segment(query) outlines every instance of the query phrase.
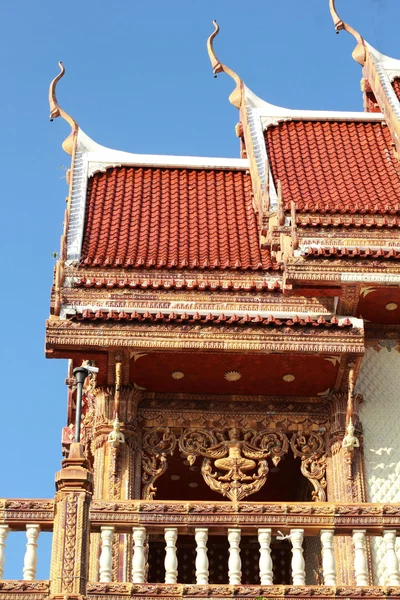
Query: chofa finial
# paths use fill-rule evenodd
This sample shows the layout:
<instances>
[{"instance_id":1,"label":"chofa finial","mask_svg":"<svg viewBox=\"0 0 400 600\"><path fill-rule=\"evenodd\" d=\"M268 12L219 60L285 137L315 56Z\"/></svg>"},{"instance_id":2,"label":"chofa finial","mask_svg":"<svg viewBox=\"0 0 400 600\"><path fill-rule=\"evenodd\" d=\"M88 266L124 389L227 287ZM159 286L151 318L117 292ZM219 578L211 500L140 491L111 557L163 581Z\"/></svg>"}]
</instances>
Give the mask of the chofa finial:
<instances>
[{"instance_id":1,"label":"chofa finial","mask_svg":"<svg viewBox=\"0 0 400 600\"><path fill-rule=\"evenodd\" d=\"M352 27L341 19L338 14L336 8L336 0L329 0L330 11L335 27L337 34L340 30L344 30L351 34L357 40L357 45L352 55L355 61L362 65L364 65L366 58L366 51L365 42L362 36Z\"/></svg>"},{"instance_id":2,"label":"chofa finial","mask_svg":"<svg viewBox=\"0 0 400 600\"><path fill-rule=\"evenodd\" d=\"M74 138L77 134L78 130L78 125L76 121L58 105L56 93L56 86L58 82L63 76L65 72L65 69L61 61L58 64L61 72L50 82L49 93L50 121L58 117L62 117L71 127L71 132L62 145L63 149L69 154L72 155Z\"/></svg>"},{"instance_id":3,"label":"chofa finial","mask_svg":"<svg viewBox=\"0 0 400 600\"><path fill-rule=\"evenodd\" d=\"M229 100L235 107L240 108L241 104L243 83L240 77L231 69L219 61L214 51L213 42L219 31L219 27L216 21L213 21L214 29L207 41L207 49L213 70L214 76L216 78L217 73L224 72L232 78L236 85L235 90L229 95Z\"/></svg>"}]
</instances>

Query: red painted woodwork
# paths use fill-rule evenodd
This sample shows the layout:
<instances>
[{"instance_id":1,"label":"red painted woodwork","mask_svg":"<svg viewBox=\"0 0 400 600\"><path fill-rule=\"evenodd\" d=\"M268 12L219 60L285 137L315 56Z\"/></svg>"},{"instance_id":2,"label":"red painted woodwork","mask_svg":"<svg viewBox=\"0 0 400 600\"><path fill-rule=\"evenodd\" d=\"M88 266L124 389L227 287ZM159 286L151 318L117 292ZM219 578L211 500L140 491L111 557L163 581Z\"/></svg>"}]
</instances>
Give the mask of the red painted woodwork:
<instances>
[{"instance_id":1,"label":"red painted woodwork","mask_svg":"<svg viewBox=\"0 0 400 600\"><path fill-rule=\"evenodd\" d=\"M248 395L311 396L320 394L334 388L338 369L338 361L327 360L324 356L285 355L281 354L265 355L250 355L199 353L200 354L174 352L144 355L131 362L130 377L131 381L151 392ZM231 371L238 371L242 377L236 381L226 381L225 374ZM184 372L184 377L180 379L173 379L172 374L177 371ZM289 374L296 376L293 381L284 381L283 377Z\"/></svg>"},{"instance_id":2,"label":"red painted woodwork","mask_svg":"<svg viewBox=\"0 0 400 600\"><path fill-rule=\"evenodd\" d=\"M360 298L358 306L357 314L368 322L378 324L400 324L400 288L396 287L378 288L374 289L371 285L371 288L365 288L361 290Z\"/></svg>"}]
</instances>

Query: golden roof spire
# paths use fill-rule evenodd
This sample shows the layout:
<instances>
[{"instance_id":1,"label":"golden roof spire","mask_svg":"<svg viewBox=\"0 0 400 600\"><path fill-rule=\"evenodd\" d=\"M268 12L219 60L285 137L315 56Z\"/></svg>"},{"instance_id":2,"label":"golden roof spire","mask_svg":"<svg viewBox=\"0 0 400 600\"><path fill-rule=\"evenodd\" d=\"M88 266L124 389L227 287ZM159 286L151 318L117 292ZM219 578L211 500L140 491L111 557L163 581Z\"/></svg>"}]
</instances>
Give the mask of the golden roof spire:
<instances>
[{"instance_id":1,"label":"golden roof spire","mask_svg":"<svg viewBox=\"0 0 400 600\"><path fill-rule=\"evenodd\" d=\"M243 83L240 77L231 69L219 61L215 53L213 45L214 38L215 38L219 31L219 27L216 21L214 19L213 24L215 29L209 37L207 41L207 49L214 73L214 77L216 77L217 73L224 72L234 80L236 87L229 97L229 101L236 107L240 109L241 104Z\"/></svg>"},{"instance_id":2,"label":"golden roof spire","mask_svg":"<svg viewBox=\"0 0 400 600\"><path fill-rule=\"evenodd\" d=\"M366 48L364 39L355 29L345 22L341 20L337 12L335 4L336 0L329 0L331 14L335 27L337 34L340 30L344 30L351 34L357 40L357 45L352 54L355 61L362 65L364 65L366 58Z\"/></svg>"},{"instance_id":3,"label":"golden roof spire","mask_svg":"<svg viewBox=\"0 0 400 600\"><path fill-rule=\"evenodd\" d=\"M78 125L76 121L59 106L56 95L56 86L58 82L63 76L65 72L65 69L61 61L58 64L60 68L60 73L50 82L49 93L50 121L58 117L62 117L71 127L71 133L63 142L62 146L65 152L72 155L73 151L73 143L78 131Z\"/></svg>"}]
</instances>

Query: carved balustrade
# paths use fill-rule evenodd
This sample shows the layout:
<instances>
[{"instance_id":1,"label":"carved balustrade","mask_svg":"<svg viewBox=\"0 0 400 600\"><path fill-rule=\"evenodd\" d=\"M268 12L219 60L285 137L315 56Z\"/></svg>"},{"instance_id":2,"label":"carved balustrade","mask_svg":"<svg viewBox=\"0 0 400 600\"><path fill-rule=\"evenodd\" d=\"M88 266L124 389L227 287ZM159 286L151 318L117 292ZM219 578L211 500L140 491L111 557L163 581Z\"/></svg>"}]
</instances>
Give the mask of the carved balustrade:
<instances>
[{"instance_id":1,"label":"carved balustrade","mask_svg":"<svg viewBox=\"0 0 400 600\"><path fill-rule=\"evenodd\" d=\"M101 599L105 593L131 595L137 597L226 597L289 596L356 597L362 595L371 597L400 596L400 571L395 549L396 536L400 534L400 505L317 503L262 503L137 501L111 502L93 501L91 509L91 525L93 531L100 531L103 541L99 563L99 583L89 583L89 592ZM112 553L107 538L116 532L133 533L133 540L131 577L127 583L111 581L112 567ZM388 574L387 589L371 587L371 575L368 569L368 557L367 536L382 536L385 545ZM340 587L335 560L335 536L350 536L353 548L353 571L356 585ZM291 585L275 585L274 566L270 547L276 539L285 540L291 555ZM219 585L210 583L208 553L216 536L226 538L228 551L225 555L227 579ZM248 585L242 575L241 544L250 538L258 540L258 585ZM151 539L164 540L164 570L160 582L147 582L152 558ZM193 583L179 582L179 537L191 538L194 552L184 560L194 563L186 566L193 574ZM319 556L320 572L317 578L319 586L310 585L309 568L307 564L307 538L319 536ZM106 572L103 565L109 565Z\"/></svg>"},{"instance_id":2,"label":"carved balustrade","mask_svg":"<svg viewBox=\"0 0 400 600\"><path fill-rule=\"evenodd\" d=\"M101 537L101 550L98 560L98 580L87 584L87 597L97 600L110 597L165 598L172 600L184 597L195 598L224 597L249 598L304 597L317 596L321 598L369 596L369 598L400 597L400 570L395 548L396 537L400 535L400 504L288 503L178 502L133 500L129 501L108 501L92 500L90 510L90 531L81 532L84 537L93 532ZM54 504L52 500L1 500L0 537L0 577L3 572L8 531L26 531L27 541L21 581L0 580L0 599L9 600L19 597L41 600L49 596L49 581L36 581L36 549L40 530L52 531ZM384 544L387 569L387 587L371 586L366 543L368 536L381 536ZM347 536L352 540L355 586L341 586L338 576L334 549L336 536ZM113 561L112 540L116 533L132 533L132 543L128 581L116 581ZM285 540L290 558L291 584L277 585L274 579L274 560L271 550L276 539ZM218 584L210 582L209 553L217 536L226 540L226 581ZM243 571L241 552L244 543L250 538L257 544L258 584L247 584ZM188 560L192 562L193 583L180 582L178 552L181 536L192 540L193 553ZM164 565L162 581L148 582L149 562L153 559L148 545L156 537L164 546ZM310 585L307 545L308 537L319 538L319 562L320 568L318 584Z\"/></svg>"},{"instance_id":3,"label":"carved balustrade","mask_svg":"<svg viewBox=\"0 0 400 600\"><path fill-rule=\"evenodd\" d=\"M49 582L36 580L37 563L38 555L37 551L41 531L53 531L54 507L53 500L29 499L0 499L0 599L11 599L17 595L21 597L28 597L32 600L45 598L49 591ZM25 532L26 538L26 548L21 566L21 580L3 580L4 569L6 560L6 548L9 535L16 531Z\"/></svg>"}]
</instances>

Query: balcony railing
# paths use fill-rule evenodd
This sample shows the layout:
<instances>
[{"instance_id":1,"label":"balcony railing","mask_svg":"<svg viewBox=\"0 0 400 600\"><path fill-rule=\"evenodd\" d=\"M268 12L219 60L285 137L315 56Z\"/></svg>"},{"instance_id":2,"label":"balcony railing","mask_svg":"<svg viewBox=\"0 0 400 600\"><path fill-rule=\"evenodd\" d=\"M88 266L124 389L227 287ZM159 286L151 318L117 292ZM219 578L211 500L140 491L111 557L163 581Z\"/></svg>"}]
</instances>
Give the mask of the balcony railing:
<instances>
[{"instance_id":1,"label":"balcony railing","mask_svg":"<svg viewBox=\"0 0 400 600\"><path fill-rule=\"evenodd\" d=\"M119 597L168 598L255 598L259 596L268 598L285 597L356 598L362 596L381 598L388 596L400 598L400 571L395 549L396 536L400 534L400 504L386 504L287 503L283 504L214 502L112 501L92 500L90 512L91 533L100 533L101 543L98 565L98 582L88 582L87 596L99 599L115 595ZM49 581L35 581L38 537L41 530L52 531L54 505L52 500L1 500L0 505L0 570L2 575L4 563L6 538L9 531L25 531L27 538L22 581L0 581L0 599L23 597L45 598L49 593ZM382 536L388 577L386 588L370 586L367 540L369 536ZM133 544L130 573L127 581L113 581L114 565L113 541L115 533L132 534ZM290 550L291 584L277 585L273 578L274 567L270 543L275 537L284 538ZM351 538L352 564L355 586L342 586L338 575L334 549L336 536ZM320 585L307 585L305 557L303 551L303 542L308 536L319 537L321 550L320 563L322 567ZM209 551L216 536L227 540L226 581L216 584L210 583L209 570ZM249 585L243 580L240 547L249 536L257 539L258 584ZM193 566L193 582L187 583L179 580L178 552L180 536L192 539L194 551ZM160 581L147 582L152 553L148 549L148 539L154 536L164 543L164 572Z\"/></svg>"},{"instance_id":2,"label":"balcony railing","mask_svg":"<svg viewBox=\"0 0 400 600\"><path fill-rule=\"evenodd\" d=\"M91 511L92 530L101 531L101 551L99 561L99 584L89 584L89 593L116 593L116 589L135 596L213 596L263 596L267 597L299 595L350 596L364 595L381 597L388 594L400 595L400 571L395 549L396 536L400 531L400 505L308 503L283 504L210 502L146 502L142 501L108 502L93 501ZM113 565L112 542L115 533L133 533L133 546L132 565L129 582L112 582ZM388 588L370 587L370 578L366 537L381 535L385 544L388 573ZM356 587L339 587L335 559L334 544L335 536L351 536L353 551L352 565ZM291 585L281 586L274 585L271 543L273 536L288 539L291 551ZM209 570L208 547L212 546L214 535L225 536L228 542L227 563L227 581L222 585L209 584ZM258 537L259 585L243 585L240 550L240 543L249 535ZM322 586L307 586L303 544L305 536L318 536L321 544ZM178 548L180 535L191 536L195 547L194 570L194 581L190 584L179 581ZM148 536L161 535L164 540L164 576L162 581L146 583L152 555L148 547Z\"/></svg>"},{"instance_id":3,"label":"balcony railing","mask_svg":"<svg viewBox=\"0 0 400 600\"><path fill-rule=\"evenodd\" d=\"M47 596L49 591L49 581L36 580L36 573L38 558L37 550L41 531L53 531L54 507L54 500L42 499L0 499L0 598L14 598L16 594L25 597L38 598ZM21 568L22 580L3 580L3 576L6 556L6 546L9 533L25 531L26 537L26 548Z\"/></svg>"}]
</instances>

